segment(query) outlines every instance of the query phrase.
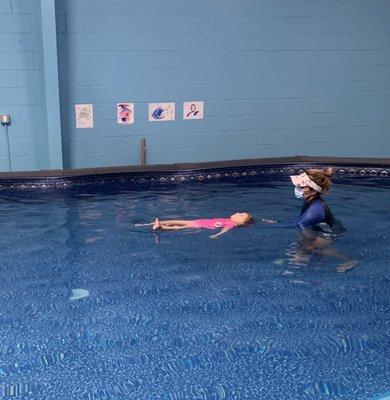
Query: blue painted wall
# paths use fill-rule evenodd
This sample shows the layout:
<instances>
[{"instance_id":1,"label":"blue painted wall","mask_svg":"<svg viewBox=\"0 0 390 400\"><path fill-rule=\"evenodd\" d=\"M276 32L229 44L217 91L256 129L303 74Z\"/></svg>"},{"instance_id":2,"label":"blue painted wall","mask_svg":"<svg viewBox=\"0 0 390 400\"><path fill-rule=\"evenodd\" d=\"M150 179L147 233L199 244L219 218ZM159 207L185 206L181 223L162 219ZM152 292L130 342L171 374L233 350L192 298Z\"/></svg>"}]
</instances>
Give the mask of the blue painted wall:
<instances>
[{"instance_id":1,"label":"blue painted wall","mask_svg":"<svg viewBox=\"0 0 390 400\"><path fill-rule=\"evenodd\" d=\"M48 168L48 155L45 102L42 46L41 33L40 4L39 0L0 0L0 114L10 114L12 123L8 128L9 132L12 166L14 170L36 170ZM0 171L8 171L7 150L5 131L4 127L0 126Z\"/></svg>"},{"instance_id":2,"label":"blue painted wall","mask_svg":"<svg viewBox=\"0 0 390 400\"><path fill-rule=\"evenodd\" d=\"M149 164L300 155L390 157L390 1L384 0L201 0L189 3L182 0L121 1L117 0L56 0L63 157L65 168L139 164L139 144L141 136L147 139ZM39 14L36 0L0 0L0 46L5 51L0 56L0 111L14 114L14 125L10 128L13 150L21 170L47 168L47 145L42 78L42 52L39 40ZM176 102L177 120L172 122L147 122L147 106L148 102ZM94 104L95 127L91 129L75 129L74 106L77 102ZM182 121L182 101L205 100L205 119L200 121ZM116 125L116 102L135 102L136 123L130 127ZM4 147L1 141L0 168L5 169Z\"/></svg>"},{"instance_id":3,"label":"blue painted wall","mask_svg":"<svg viewBox=\"0 0 390 400\"><path fill-rule=\"evenodd\" d=\"M189 3L182 0L117 1L113 0L57 0L59 49L63 120L64 163L68 167L82 167L139 163L139 141L142 136L147 138L149 164L297 155L360 156L373 157L390 156L390 2L385 0L324 1L291 0L201 0ZM147 102L176 102L177 120L173 122L147 122ZM94 103L95 129L75 129L73 103ZM115 104L124 101L135 101L136 123L130 127L115 125ZM186 100L205 100L205 117L204 121L182 121L182 102Z\"/></svg>"}]
</instances>

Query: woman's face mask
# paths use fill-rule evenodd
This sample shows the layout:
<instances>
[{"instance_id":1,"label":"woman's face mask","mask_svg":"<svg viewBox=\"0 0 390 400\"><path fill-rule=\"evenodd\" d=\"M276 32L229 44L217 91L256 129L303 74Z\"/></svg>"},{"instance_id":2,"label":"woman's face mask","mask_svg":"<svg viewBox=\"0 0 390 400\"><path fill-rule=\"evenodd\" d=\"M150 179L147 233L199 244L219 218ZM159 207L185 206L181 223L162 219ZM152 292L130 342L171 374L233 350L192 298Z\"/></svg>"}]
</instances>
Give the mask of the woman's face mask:
<instances>
[{"instance_id":1,"label":"woman's face mask","mask_svg":"<svg viewBox=\"0 0 390 400\"><path fill-rule=\"evenodd\" d=\"M295 186L294 191L294 195L295 193L296 198L300 199L304 197L304 192L303 188L302 188L299 186Z\"/></svg>"}]
</instances>

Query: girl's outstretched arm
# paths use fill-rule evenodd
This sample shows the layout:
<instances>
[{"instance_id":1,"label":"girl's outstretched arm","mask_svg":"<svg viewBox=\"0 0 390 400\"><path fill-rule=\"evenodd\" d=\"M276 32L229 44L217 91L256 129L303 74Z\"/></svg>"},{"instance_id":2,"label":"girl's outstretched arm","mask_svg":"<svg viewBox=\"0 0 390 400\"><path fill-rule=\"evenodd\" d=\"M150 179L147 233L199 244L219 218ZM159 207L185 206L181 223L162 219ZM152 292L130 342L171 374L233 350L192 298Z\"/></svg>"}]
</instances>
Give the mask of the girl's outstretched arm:
<instances>
[{"instance_id":1,"label":"girl's outstretched arm","mask_svg":"<svg viewBox=\"0 0 390 400\"><path fill-rule=\"evenodd\" d=\"M228 227L224 227L221 231L216 234L210 236L210 238L215 239L231 230L233 228Z\"/></svg>"}]
</instances>

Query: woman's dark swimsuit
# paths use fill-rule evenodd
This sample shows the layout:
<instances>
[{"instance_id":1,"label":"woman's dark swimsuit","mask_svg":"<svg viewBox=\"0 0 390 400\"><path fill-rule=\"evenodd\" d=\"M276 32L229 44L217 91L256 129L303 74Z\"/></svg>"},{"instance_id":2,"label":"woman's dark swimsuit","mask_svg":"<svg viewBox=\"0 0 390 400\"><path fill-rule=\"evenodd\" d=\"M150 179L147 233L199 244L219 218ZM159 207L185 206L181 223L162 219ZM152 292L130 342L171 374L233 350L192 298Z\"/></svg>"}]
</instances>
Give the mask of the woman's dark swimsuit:
<instances>
[{"instance_id":1,"label":"woman's dark swimsuit","mask_svg":"<svg viewBox=\"0 0 390 400\"><path fill-rule=\"evenodd\" d=\"M330 238L341 235L346 232L346 228L342 225L340 221L335 218L323 199L318 197L308 202L304 202L297 225L302 228L310 228L323 237Z\"/></svg>"}]
</instances>

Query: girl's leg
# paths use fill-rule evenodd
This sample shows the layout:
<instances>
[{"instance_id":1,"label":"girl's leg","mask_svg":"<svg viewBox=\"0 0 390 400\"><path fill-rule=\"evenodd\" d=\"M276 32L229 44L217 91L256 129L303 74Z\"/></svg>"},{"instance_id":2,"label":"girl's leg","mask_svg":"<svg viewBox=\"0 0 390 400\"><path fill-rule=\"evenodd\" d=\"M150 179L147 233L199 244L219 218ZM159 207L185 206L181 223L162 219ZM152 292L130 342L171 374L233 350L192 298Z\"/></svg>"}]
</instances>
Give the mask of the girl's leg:
<instances>
[{"instance_id":1,"label":"girl's leg","mask_svg":"<svg viewBox=\"0 0 390 400\"><path fill-rule=\"evenodd\" d=\"M157 219L153 222L149 223L137 223L133 225L139 227L147 226L151 226L155 225L157 221L161 224L168 225L181 225L185 224L186 225L190 223L192 221L180 220L174 220L160 221L156 218Z\"/></svg>"},{"instance_id":2,"label":"girl's leg","mask_svg":"<svg viewBox=\"0 0 390 400\"><path fill-rule=\"evenodd\" d=\"M177 230L190 228L194 227L191 224L192 221L186 220L174 220L160 221L156 219L153 225L154 230L158 229L169 230Z\"/></svg>"},{"instance_id":3,"label":"girl's leg","mask_svg":"<svg viewBox=\"0 0 390 400\"><path fill-rule=\"evenodd\" d=\"M161 223L159 227L159 229L166 230L181 230L191 228L191 226L183 225L166 225Z\"/></svg>"},{"instance_id":4,"label":"girl's leg","mask_svg":"<svg viewBox=\"0 0 390 400\"><path fill-rule=\"evenodd\" d=\"M164 221L160 221L161 224L169 226L186 226L190 227L192 221L188 220L168 220Z\"/></svg>"}]
</instances>

